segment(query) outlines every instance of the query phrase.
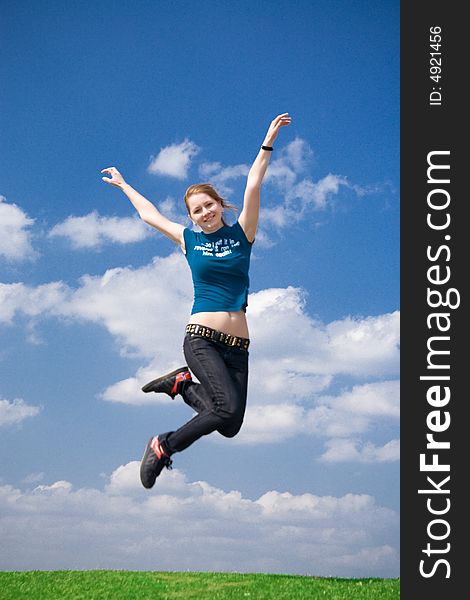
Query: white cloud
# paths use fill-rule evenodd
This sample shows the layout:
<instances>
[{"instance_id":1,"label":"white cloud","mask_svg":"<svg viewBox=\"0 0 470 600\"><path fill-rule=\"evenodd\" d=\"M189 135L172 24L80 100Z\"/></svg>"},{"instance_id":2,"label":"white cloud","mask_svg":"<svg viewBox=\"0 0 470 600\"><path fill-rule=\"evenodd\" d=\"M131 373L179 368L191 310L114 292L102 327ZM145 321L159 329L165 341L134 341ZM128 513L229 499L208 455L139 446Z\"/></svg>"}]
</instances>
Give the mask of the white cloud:
<instances>
[{"instance_id":1,"label":"white cloud","mask_svg":"<svg viewBox=\"0 0 470 600\"><path fill-rule=\"evenodd\" d=\"M7 323L11 323L16 313L22 313L31 317L53 313L65 302L70 292L70 288L62 282L51 282L53 283L43 284L36 287L26 285L22 283L4 284L0 283L0 322Z\"/></svg>"},{"instance_id":2,"label":"white cloud","mask_svg":"<svg viewBox=\"0 0 470 600\"><path fill-rule=\"evenodd\" d=\"M347 188L358 195L363 195L370 192L359 186L350 184L345 177L330 173L315 182L308 173L308 169L312 162L313 151L307 141L298 137L284 146L276 149L276 157L272 158L264 179L263 190L263 199L260 215L260 226L257 236L258 245L266 247L274 244L269 228L279 230L291 226L313 213L324 211L331 205L334 197L338 195L341 187ZM239 204L241 209L242 198L240 184L247 177L251 164L224 165L217 161L206 161L199 165L199 176L214 185L221 195L230 198L234 193L233 182L239 195ZM194 143L186 139L182 144L175 144L162 149L156 158L152 157L149 172L186 179L190 161L200 150Z\"/></svg>"},{"instance_id":3,"label":"white cloud","mask_svg":"<svg viewBox=\"0 0 470 600\"><path fill-rule=\"evenodd\" d=\"M73 248L79 249L86 248L86 249L100 247L106 243L117 243L124 244L137 242L141 241L150 235L150 227L137 217L124 217L124 218L100 216L96 211L83 216L70 216L62 222L55 225L50 231L48 237L64 237L69 240Z\"/></svg>"},{"instance_id":4,"label":"white cloud","mask_svg":"<svg viewBox=\"0 0 470 600\"><path fill-rule=\"evenodd\" d=\"M287 192L294 184L298 176L303 173L310 162L313 155L313 151L307 142L301 138L297 138L278 150L277 158L271 159L264 181L273 184L282 191Z\"/></svg>"},{"instance_id":5,"label":"white cloud","mask_svg":"<svg viewBox=\"0 0 470 600\"><path fill-rule=\"evenodd\" d=\"M400 456L400 449L399 440L392 440L380 447L378 447L371 443L362 443L356 440L346 439L332 439L326 442L327 450L319 459L325 462L360 462L365 463L390 462L399 460Z\"/></svg>"},{"instance_id":6,"label":"white cloud","mask_svg":"<svg viewBox=\"0 0 470 600\"><path fill-rule=\"evenodd\" d=\"M303 172L312 161L313 155L313 150L306 141L301 138L297 137L281 149L279 161L291 166L297 174Z\"/></svg>"},{"instance_id":7,"label":"white cloud","mask_svg":"<svg viewBox=\"0 0 470 600\"><path fill-rule=\"evenodd\" d=\"M158 208L163 215L167 218L175 222L181 223L190 222L183 198L178 201L169 195L167 198L158 204Z\"/></svg>"},{"instance_id":8,"label":"white cloud","mask_svg":"<svg viewBox=\"0 0 470 600\"><path fill-rule=\"evenodd\" d=\"M150 264L137 269L127 268L115 268L106 271L103 276L84 275L80 280L80 286L74 289L61 282L55 282L34 287L22 283L0 284L0 321L11 323L18 312L33 317L49 317L53 316L93 322L104 327L117 339L123 353L132 352L150 358L160 358L162 368L180 361L182 338L192 299L192 285L188 267L181 252L176 252L167 257L154 259Z\"/></svg>"},{"instance_id":9,"label":"white cloud","mask_svg":"<svg viewBox=\"0 0 470 600\"><path fill-rule=\"evenodd\" d=\"M313 188L311 197L306 199L311 201L316 209L321 209L325 207L329 195L337 194L341 185L346 186L348 185L346 178L333 174L329 174L316 183ZM303 190L300 192L306 194Z\"/></svg>"},{"instance_id":10,"label":"white cloud","mask_svg":"<svg viewBox=\"0 0 470 600\"><path fill-rule=\"evenodd\" d=\"M399 365L399 313L357 318L349 317L326 324L312 318L306 312L306 298L301 289L290 287L266 289L249 295L248 314L251 335L248 407L245 424L236 440L240 443L258 443L286 440L298 432L324 438L367 436L373 418L397 422L399 390L396 379ZM83 276L77 290L58 282L31 288L21 284L0 285L0 319L11 323L17 311L37 319L42 315L94 322L107 329L116 340L123 354L138 354L148 360L132 377L114 383L101 393L104 400L132 404L153 404L170 401L165 394L143 394L140 387L156 376L185 364L182 348L186 318L191 306L192 286L186 261L179 251L137 269L125 268L110 269L102 276ZM349 376L357 382L338 394L326 394L338 376Z\"/></svg>"},{"instance_id":11,"label":"white cloud","mask_svg":"<svg viewBox=\"0 0 470 600\"><path fill-rule=\"evenodd\" d=\"M0 426L6 426L18 424L27 418L36 416L41 411L40 407L29 405L22 399L15 399L12 401L0 398Z\"/></svg>"},{"instance_id":12,"label":"white cloud","mask_svg":"<svg viewBox=\"0 0 470 600\"><path fill-rule=\"evenodd\" d=\"M198 154L200 149L195 143L186 138L181 144L174 144L162 148L156 157L152 156L147 171L153 174L173 177L177 179L183 180L187 178L189 168L192 158Z\"/></svg>"},{"instance_id":13,"label":"white cloud","mask_svg":"<svg viewBox=\"0 0 470 600\"><path fill-rule=\"evenodd\" d=\"M354 386L352 390L347 390L336 396L315 395L314 389L310 389L311 400L306 406L291 398L286 402L278 404L258 404L249 402L244 423L241 431L231 443L248 444L257 444L267 442L280 442L302 434L331 439L325 441L327 452L321 457L330 462L339 462L355 460L359 462L378 462L399 460L399 453L396 441L388 443L380 449L366 442L360 451L358 447L363 442L350 436L366 435L369 430L380 421L398 425L399 411L399 381L387 381ZM295 377L287 386L295 387ZM266 390L267 397L271 399L270 391ZM311 409L308 405L315 404Z\"/></svg>"},{"instance_id":14,"label":"white cloud","mask_svg":"<svg viewBox=\"0 0 470 600\"><path fill-rule=\"evenodd\" d=\"M397 424L399 416L399 380L394 380L358 385L335 396L317 396L315 407L309 410L305 418L304 426L317 435L332 438L345 438L355 435L365 433L371 426L379 421Z\"/></svg>"},{"instance_id":15,"label":"white cloud","mask_svg":"<svg viewBox=\"0 0 470 600\"><path fill-rule=\"evenodd\" d=\"M41 493L43 495L55 496L56 497L61 494L67 494L71 491L73 486L70 482L64 480L60 480L50 485L40 485L34 488L33 493L37 494Z\"/></svg>"},{"instance_id":16,"label":"white cloud","mask_svg":"<svg viewBox=\"0 0 470 600\"><path fill-rule=\"evenodd\" d=\"M263 182L272 184L284 193L290 193L294 185L299 174L305 171L306 166L309 162L310 158L313 153L307 142L299 138L297 138L280 149L278 158L271 161ZM200 176L211 181L210 182L223 194L230 196L234 190L227 186L227 182L247 177L250 168L250 164L242 164L225 166L218 162L205 162L200 165L199 170ZM298 183L301 187L302 182Z\"/></svg>"},{"instance_id":17,"label":"white cloud","mask_svg":"<svg viewBox=\"0 0 470 600\"><path fill-rule=\"evenodd\" d=\"M326 329L330 341L329 348L331 358L339 362L342 372L358 375L373 375L377 377L396 373L399 365L399 332L400 314L398 310L393 312L375 317L358 318L353 316L329 323Z\"/></svg>"},{"instance_id":18,"label":"white cloud","mask_svg":"<svg viewBox=\"0 0 470 600\"><path fill-rule=\"evenodd\" d=\"M272 229L281 230L326 210L332 203L333 198L338 195L341 187L346 187L355 191L354 187L350 185L345 177L330 173L317 181L304 173L313 153L310 147L304 140L296 139L287 146L279 158L271 163L265 178L266 184L282 195L277 202L262 203L260 211L260 225L258 236L263 246L273 244ZM264 195L269 198L273 195L265 191Z\"/></svg>"},{"instance_id":19,"label":"white cloud","mask_svg":"<svg viewBox=\"0 0 470 600\"><path fill-rule=\"evenodd\" d=\"M28 475L22 479L22 483L30 484L37 483L43 480L45 476L45 472L33 472Z\"/></svg>"},{"instance_id":20,"label":"white cloud","mask_svg":"<svg viewBox=\"0 0 470 600\"><path fill-rule=\"evenodd\" d=\"M305 303L300 289L290 288L264 290L250 295L248 317L253 340L250 363L250 405L284 404L287 396L291 403L312 399L313 395L327 389L335 375L344 374L360 377L396 375L398 364L399 313L361 319L350 318L325 325L314 320L305 313ZM157 373L179 366L182 362L181 339L187 312L190 304L191 290L183 285L182 257L174 255L159 261L160 268L145 267L135 271L128 269L120 273L114 286L110 287L108 299L99 299L103 292L96 277L77 294L80 298L79 314L84 309L93 313L100 311L99 318L90 314L89 318L106 324L111 333L117 333L117 325L112 330L107 305L113 303L113 318L119 314L122 343L130 343L146 355L154 357L148 365L139 369L135 376L117 383L106 390L103 397L108 400L133 403L155 403L168 400L163 394L141 394L140 387ZM126 290L137 285L140 290L139 308L130 312L126 309ZM172 289L164 274L169 266L174 274ZM162 354L157 350L161 345L161 339L167 340L166 352ZM75 299L67 309L69 314L76 313ZM161 284L152 291L154 281ZM162 297L160 286L164 288L166 296ZM262 381L262 395L258 392ZM281 346L277 340L284 340ZM175 319L169 323L168 317Z\"/></svg>"},{"instance_id":21,"label":"white cloud","mask_svg":"<svg viewBox=\"0 0 470 600\"><path fill-rule=\"evenodd\" d=\"M27 229L34 223L34 219L29 218L25 212L15 204L10 204L6 202L6 198L0 195L0 256L4 257L8 260L17 261L35 258L37 254L33 249L31 242L31 232Z\"/></svg>"},{"instance_id":22,"label":"white cloud","mask_svg":"<svg viewBox=\"0 0 470 600\"><path fill-rule=\"evenodd\" d=\"M399 411L399 385L397 380L359 384L335 396L324 395L336 375L344 374L359 378L396 375L398 370L399 313L356 319L350 317L325 325L312 319L305 312L305 303L301 290L293 288L264 290L251 295L249 301L249 319L253 342L250 361L250 379L247 411L244 426L233 442L243 444L254 444L283 441L301 433L323 437L366 435L377 418L397 422ZM165 394L141 394L140 387L158 374L184 364L179 338L172 354L168 353L171 362L164 363L162 355L158 355L147 365L139 369L134 376L115 383L104 391L103 398L110 401L134 404L171 402ZM168 339L175 341L174 329L167 328ZM83 305L96 306L96 301L90 302L84 298ZM165 323L155 324L155 331L161 331ZM379 454L371 455L371 459L382 460ZM148 350L158 347L156 339ZM119 293L113 293L114 301L118 301ZM127 288L124 277L121 289ZM220 441L216 435L212 441Z\"/></svg>"},{"instance_id":23,"label":"white cloud","mask_svg":"<svg viewBox=\"0 0 470 600\"><path fill-rule=\"evenodd\" d=\"M317 435L333 438L339 437L343 438L367 432L372 423L376 423L380 420L392 423L397 423L399 415L399 380L383 381L354 386L351 390L345 390L337 396L327 396L319 395L315 400L315 407L309 410L305 416L304 425L308 430Z\"/></svg>"},{"instance_id":24,"label":"white cloud","mask_svg":"<svg viewBox=\"0 0 470 600\"><path fill-rule=\"evenodd\" d=\"M242 177L246 178L249 172L250 166L246 164L241 164L223 167L220 163L217 162L213 163L203 163L199 168L199 175L206 180L208 180L218 191L223 196L228 197L232 195L233 189L227 185L227 182L238 179Z\"/></svg>"},{"instance_id":25,"label":"white cloud","mask_svg":"<svg viewBox=\"0 0 470 600\"><path fill-rule=\"evenodd\" d=\"M281 442L294 436L304 432L304 420L306 411L302 406L294 404L256 405L249 402L248 405L243 426L239 434L231 441L240 444L257 444L264 443Z\"/></svg>"},{"instance_id":26,"label":"white cloud","mask_svg":"<svg viewBox=\"0 0 470 600\"><path fill-rule=\"evenodd\" d=\"M201 177L205 178L209 178L215 176L223 170L223 167L221 163L217 161L218 162L204 162L200 165L198 170Z\"/></svg>"},{"instance_id":27,"label":"white cloud","mask_svg":"<svg viewBox=\"0 0 470 600\"><path fill-rule=\"evenodd\" d=\"M273 371L282 370L285 375L307 374L318 376L345 374L357 377L382 377L397 373L399 362L399 312L370 317L347 317L325 325L309 316L305 311L305 298L303 290L290 287L284 288L272 288L251 294L249 298L248 315L251 334L254 341L252 361L255 362L259 359L262 363L262 370L268 370L263 379L269 379L273 370L269 365L277 362ZM278 393L282 392L279 384Z\"/></svg>"},{"instance_id":28,"label":"white cloud","mask_svg":"<svg viewBox=\"0 0 470 600\"><path fill-rule=\"evenodd\" d=\"M272 244L273 242L267 231L272 226L280 229L288 225L291 220L291 212L282 203L275 206L267 207L262 206L260 209L260 228L257 233L256 240L258 244L260 240L264 248L266 240L267 241ZM293 215L294 221L297 221L295 214Z\"/></svg>"},{"instance_id":29,"label":"white cloud","mask_svg":"<svg viewBox=\"0 0 470 600\"><path fill-rule=\"evenodd\" d=\"M181 347L184 330L192 299L192 285L189 269L182 253L178 251L164 258L155 258L149 265L135 269L129 268L118 268L107 270L103 276L85 276L81 278L81 286L72 294L67 302L55 308L58 314L73 318L94 322L103 326L117 339L124 353L129 352L155 359L159 362L161 367L177 366L181 359Z\"/></svg>"},{"instance_id":30,"label":"white cloud","mask_svg":"<svg viewBox=\"0 0 470 600\"><path fill-rule=\"evenodd\" d=\"M141 488L138 475L139 463L134 461L115 469L104 489L85 488L75 489L70 482L60 481L24 492L9 485L0 486L0 513L3 517L2 538L8 549L1 560L0 567L5 570L38 569L137 569L177 571L222 571L295 573L347 577L396 577L398 573L397 531L398 517L395 511L379 506L370 495L350 494L339 497L269 491L257 499L248 499L236 490L226 492L203 481L191 482L178 470L164 471L151 492Z\"/></svg>"},{"instance_id":31,"label":"white cloud","mask_svg":"<svg viewBox=\"0 0 470 600\"><path fill-rule=\"evenodd\" d=\"M315 183L310 178L306 178L297 183L291 182L290 186L286 189L282 203L275 205L267 206L263 206L260 211L260 220L261 226L265 227L269 224L279 229L287 227L304 219L308 210L317 211L321 211L326 209L330 200L333 196L338 194L340 186L348 186L346 179L337 175L329 174Z\"/></svg>"},{"instance_id":32,"label":"white cloud","mask_svg":"<svg viewBox=\"0 0 470 600\"><path fill-rule=\"evenodd\" d=\"M336 410L339 410L353 414L377 417L377 416L399 418L399 380L391 381L377 382L355 386L350 390L345 391L338 397L325 396L320 398L320 404L334 406Z\"/></svg>"}]
</instances>

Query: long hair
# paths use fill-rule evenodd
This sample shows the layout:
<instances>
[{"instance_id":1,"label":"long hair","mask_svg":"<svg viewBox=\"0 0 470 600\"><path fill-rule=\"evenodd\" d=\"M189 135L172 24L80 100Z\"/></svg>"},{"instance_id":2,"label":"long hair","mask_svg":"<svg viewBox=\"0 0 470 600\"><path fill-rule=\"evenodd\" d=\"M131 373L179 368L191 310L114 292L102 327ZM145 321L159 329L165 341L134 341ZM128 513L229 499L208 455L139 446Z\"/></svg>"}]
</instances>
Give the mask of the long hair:
<instances>
[{"instance_id":1,"label":"long hair","mask_svg":"<svg viewBox=\"0 0 470 600\"><path fill-rule=\"evenodd\" d=\"M207 183L192 184L186 191L184 197L184 201L189 215L190 213L188 200L192 195L200 193L204 193L206 194L221 204L222 207L237 213L238 211L236 206L228 202L223 198L222 198L211 184ZM222 219L223 224L226 225L226 224L223 218Z\"/></svg>"}]
</instances>

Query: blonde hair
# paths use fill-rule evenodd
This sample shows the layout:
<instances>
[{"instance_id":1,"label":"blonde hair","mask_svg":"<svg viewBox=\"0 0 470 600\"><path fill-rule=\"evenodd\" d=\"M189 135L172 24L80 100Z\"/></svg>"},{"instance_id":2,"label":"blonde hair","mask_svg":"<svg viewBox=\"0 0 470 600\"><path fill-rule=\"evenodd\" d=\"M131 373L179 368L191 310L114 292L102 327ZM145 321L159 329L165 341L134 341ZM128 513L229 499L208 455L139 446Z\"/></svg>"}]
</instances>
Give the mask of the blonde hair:
<instances>
[{"instance_id":1,"label":"blonde hair","mask_svg":"<svg viewBox=\"0 0 470 600\"><path fill-rule=\"evenodd\" d=\"M222 198L211 184L207 183L192 184L186 191L184 196L184 200L188 214L190 215L190 211L188 203L188 199L195 194L202 193L206 194L221 204L222 207L232 211L236 213L238 210L236 206L228 202L223 198ZM222 218L222 223L226 224L224 220Z\"/></svg>"}]
</instances>

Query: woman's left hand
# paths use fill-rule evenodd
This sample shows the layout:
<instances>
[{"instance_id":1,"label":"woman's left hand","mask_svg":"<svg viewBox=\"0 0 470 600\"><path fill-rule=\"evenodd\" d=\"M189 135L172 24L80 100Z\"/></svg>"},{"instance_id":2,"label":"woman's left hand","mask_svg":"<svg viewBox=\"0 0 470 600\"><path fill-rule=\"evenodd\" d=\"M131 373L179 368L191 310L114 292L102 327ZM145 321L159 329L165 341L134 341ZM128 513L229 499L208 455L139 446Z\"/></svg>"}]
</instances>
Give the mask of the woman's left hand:
<instances>
[{"instance_id":1,"label":"woman's left hand","mask_svg":"<svg viewBox=\"0 0 470 600\"><path fill-rule=\"evenodd\" d=\"M289 115L289 113L282 113L275 118L271 123L265 138L263 145L270 145L274 142L277 137L280 128L290 124L292 119Z\"/></svg>"}]
</instances>

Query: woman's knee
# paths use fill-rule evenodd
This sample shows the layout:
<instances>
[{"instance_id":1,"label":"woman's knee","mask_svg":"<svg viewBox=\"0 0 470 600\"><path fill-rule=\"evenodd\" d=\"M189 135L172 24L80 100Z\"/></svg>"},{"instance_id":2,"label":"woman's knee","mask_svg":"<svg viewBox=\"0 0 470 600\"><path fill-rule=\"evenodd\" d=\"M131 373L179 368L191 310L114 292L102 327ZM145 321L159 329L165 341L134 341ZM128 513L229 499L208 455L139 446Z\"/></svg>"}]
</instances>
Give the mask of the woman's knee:
<instances>
[{"instance_id":1,"label":"woman's knee","mask_svg":"<svg viewBox=\"0 0 470 600\"><path fill-rule=\"evenodd\" d=\"M221 435L227 438L232 438L236 436L239 432L242 424L239 424L236 428L225 431L226 430L218 430Z\"/></svg>"},{"instance_id":2,"label":"woman's knee","mask_svg":"<svg viewBox=\"0 0 470 600\"><path fill-rule=\"evenodd\" d=\"M235 437L241 429L243 423L244 417L244 411L236 411L229 417L224 418L222 426L217 429L219 433L225 437L230 438Z\"/></svg>"}]
</instances>

